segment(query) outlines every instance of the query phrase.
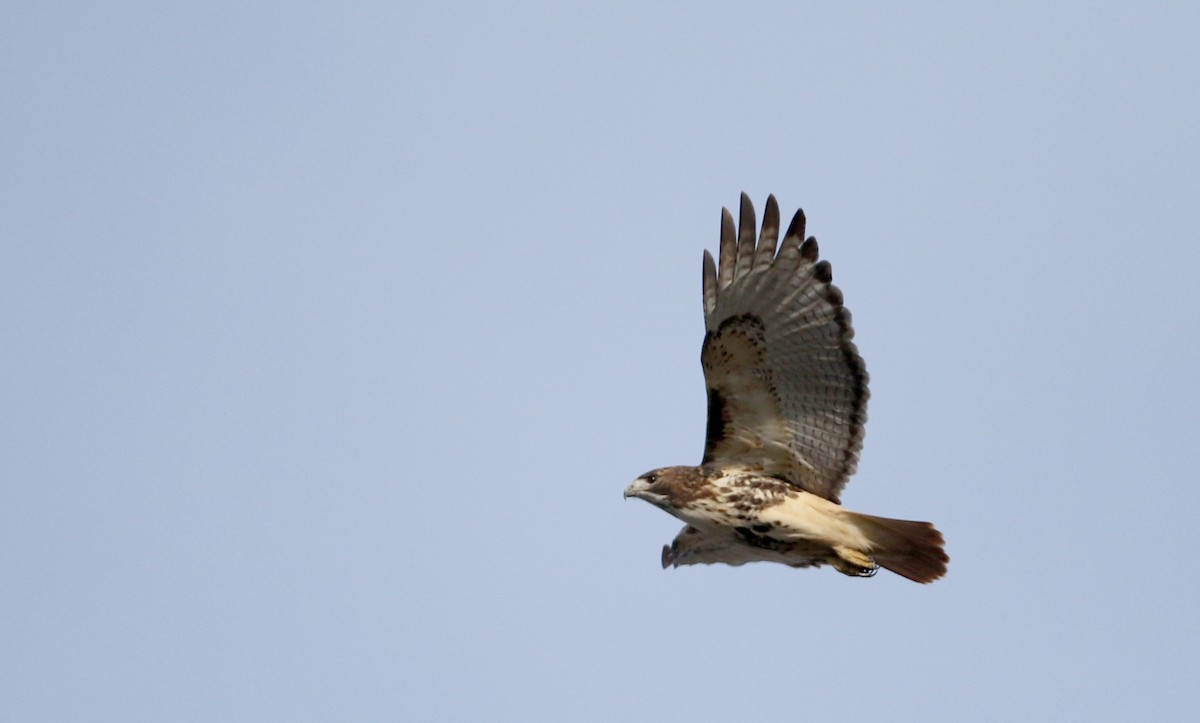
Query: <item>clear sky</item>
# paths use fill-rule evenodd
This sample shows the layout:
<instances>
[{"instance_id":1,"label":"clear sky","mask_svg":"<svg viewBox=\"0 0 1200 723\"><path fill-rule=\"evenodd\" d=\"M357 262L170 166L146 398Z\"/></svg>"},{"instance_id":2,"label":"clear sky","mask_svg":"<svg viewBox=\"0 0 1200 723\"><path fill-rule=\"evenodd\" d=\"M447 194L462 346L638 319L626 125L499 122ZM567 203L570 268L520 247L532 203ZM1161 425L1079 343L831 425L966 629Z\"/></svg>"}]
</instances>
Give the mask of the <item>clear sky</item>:
<instances>
[{"instance_id":1,"label":"clear sky","mask_svg":"<svg viewBox=\"0 0 1200 723\"><path fill-rule=\"evenodd\" d=\"M9 3L0 14L0 713L2 720L883 720L1181 720L1195 714L1200 642L1197 542L1200 380L1200 10L1195 3L675 4L231 3ZM872 381L865 455L842 501L863 512L936 521L953 557L947 578L925 587L886 573L867 580L777 566L659 568L659 551L681 525L621 490L651 467L698 463L703 443L701 253L716 246L720 210L745 190L759 206L774 192L787 216L801 205L844 293Z\"/></svg>"}]
</instances>

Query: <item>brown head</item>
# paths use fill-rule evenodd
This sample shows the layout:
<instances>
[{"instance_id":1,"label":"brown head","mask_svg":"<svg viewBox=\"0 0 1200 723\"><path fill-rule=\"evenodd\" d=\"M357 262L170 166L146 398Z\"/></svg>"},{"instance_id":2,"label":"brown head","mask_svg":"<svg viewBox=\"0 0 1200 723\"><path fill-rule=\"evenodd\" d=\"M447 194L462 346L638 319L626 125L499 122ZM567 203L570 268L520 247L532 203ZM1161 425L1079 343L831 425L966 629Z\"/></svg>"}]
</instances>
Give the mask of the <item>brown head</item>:
<instances>
[{"instance_id":1,"label":"brown head","mask_svg":"<svg viewBox=\"0 0 1200 723\"><path fill-rule=\"evenodd\" d=\"M657 469L646 473L637 478L624 492L624 497L638 497L667 511L688 507L691 501L706 494L708 476L703 467L687 466L675 466Z\"/></svg>"}]
</instances>

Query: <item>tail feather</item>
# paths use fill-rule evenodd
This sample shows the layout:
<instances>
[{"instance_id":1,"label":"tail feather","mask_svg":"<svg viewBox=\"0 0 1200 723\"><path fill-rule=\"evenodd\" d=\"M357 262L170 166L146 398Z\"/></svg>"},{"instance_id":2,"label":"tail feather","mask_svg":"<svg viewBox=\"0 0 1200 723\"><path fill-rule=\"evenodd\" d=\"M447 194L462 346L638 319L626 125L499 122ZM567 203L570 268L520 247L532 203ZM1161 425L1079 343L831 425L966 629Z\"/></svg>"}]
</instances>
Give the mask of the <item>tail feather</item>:
<instances>
[{"instance_id":1,"label":"tail feather","mask_svg":"<svg viewBox=\"0 0 1200 723\"><path fill-rule=\"evenodd\" d=\"M949 558L944 550L944 540L942 534L929 522L910 521L879 517L857 513L851 513L857 526L867 537L871 544L870 554L879 565L897 574L920 583L929 583L945 575Z\"/></svg>"}]
</instances>

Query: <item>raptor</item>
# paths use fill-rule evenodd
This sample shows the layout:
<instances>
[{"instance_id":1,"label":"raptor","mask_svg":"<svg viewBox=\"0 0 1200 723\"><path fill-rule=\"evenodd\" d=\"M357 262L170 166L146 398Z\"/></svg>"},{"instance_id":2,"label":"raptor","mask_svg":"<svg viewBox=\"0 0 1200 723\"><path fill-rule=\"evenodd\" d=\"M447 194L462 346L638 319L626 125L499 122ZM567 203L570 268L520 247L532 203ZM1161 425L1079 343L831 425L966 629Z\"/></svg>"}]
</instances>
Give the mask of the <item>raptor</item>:
<instances>
[{"instance_id":1,"label":"raptor","mask_svg":"<svg viewBox=\"0 0 1200 723\"><path fill-rule=\"evenodd\" d=\"M798 210L779 243L780 213L775 196L768 197L760 232L750 199L742 193L738 228L727 208L722 210L719 265L704 251L703 295L706 332L701 355L708 396L707 434L701 465L664 467L639 476L625 491L625 496L643 499L684 521L685 527L662 552L662 567L718 563L776 562L796 567L830 566L848 576L869 577L881 567L922 584L944 576L948 561L941 533L930 523L874 516L848 510L840 505L840 492L855 472L863 442L869 378L853 339L851 319L826 261L820 260L816 238L805 238L805 215Z\"/></svg>"}]
</instances>

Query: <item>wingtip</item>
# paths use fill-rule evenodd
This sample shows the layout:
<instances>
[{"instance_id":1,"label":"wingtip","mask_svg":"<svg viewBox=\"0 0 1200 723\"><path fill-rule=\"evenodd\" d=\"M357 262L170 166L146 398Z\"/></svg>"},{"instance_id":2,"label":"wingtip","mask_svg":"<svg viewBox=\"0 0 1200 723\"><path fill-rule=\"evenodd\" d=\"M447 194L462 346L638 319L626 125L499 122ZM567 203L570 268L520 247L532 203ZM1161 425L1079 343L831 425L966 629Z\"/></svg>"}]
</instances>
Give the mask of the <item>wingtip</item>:
<instances>
[{"instance_id":1,"label":"wingtip","mask_svg":"<svg viewBox=\"0 0 1200 723\"><path fill-rule=\"evenodd\" d=\"M765 268L773 262L777 250L780 219L778 203L773 194L768 196L764 211L758 249L755 255L754 268Z\"/></svg>"},{"instance_id":2,"label":"wingtip","mask_svg":"<svg viewBox=\"0 0 1200 723\"><path fill-rule=\"evenodd\" d=\"M703 253L702 270L702 289L704 305L704 309L706 317L714 311L716 302L717 291L716 287L717 283L717 269L715 260L710 251L705 249Z\"/></svg>"},{"instance_id":3,"label":"wingtip","mask_svg":"<svg viewBox=\"0 0 1200 723\"><path fill-rule=\"evenodd\" d=\"M722 236L724 237L727 231L731 234L735 235L736 231L732 214L730 210L726 207L722 207L722 216L721 220L722 230Z\"/></svg>"},{"instance_id":4,"label":"wingtip","mask_svg":"<svg viewBox=\"0 0 1200 723\"><path fill-rule=\"evenodd\" d=\"M737 252L737 232L732 215L728 208L722 207L720 244L718 259L718 279L721 287L727 286L733 279Z\"/></svg>"},{"instance_id":5,"label":"wingtip","mask_svg":"<svg viewBox=\"0 0 1200 723\"><path fill-rule=\"evenodd\" d=\"M752 201L746 193L742 191L740 200L739 219L739 240L744 243L748 239L752 244L756 230L755 212Z\"/></svg>"},{"instance_id":6,"label":"wingtip","mask_svg":"<svg viewBox=\"0 0 1200 723\"><path fill-rule=\"evenodd\" d=\"M769 195L765 206L764 213L763 227L764 233L769 229L778 230L780 219L779 205L774 195Z\"/></svg>"},{"instance_id":7,"label":"wingtip","mask_svg":"<svg viewBox=\"0 0 1200 723\"><path fill-rule=\"evenodd\" d=\"M805 235L806 219L803 209L798 209L793 217L785 234L785 238L801 238Z\"/></svg>"},{"instance_id":8,"label":"wingtip","mask_svg":"<svg viewBox=\"0 0 1200 723\"><path fill-rule=\"evenodd\" d=\"M806 261L811 262L817 262L819 255L819 246L815 237L810 237L803 242L800 248L801 257Z\"/></svg>"}]
</instances>

